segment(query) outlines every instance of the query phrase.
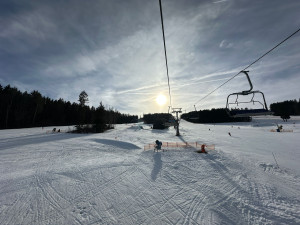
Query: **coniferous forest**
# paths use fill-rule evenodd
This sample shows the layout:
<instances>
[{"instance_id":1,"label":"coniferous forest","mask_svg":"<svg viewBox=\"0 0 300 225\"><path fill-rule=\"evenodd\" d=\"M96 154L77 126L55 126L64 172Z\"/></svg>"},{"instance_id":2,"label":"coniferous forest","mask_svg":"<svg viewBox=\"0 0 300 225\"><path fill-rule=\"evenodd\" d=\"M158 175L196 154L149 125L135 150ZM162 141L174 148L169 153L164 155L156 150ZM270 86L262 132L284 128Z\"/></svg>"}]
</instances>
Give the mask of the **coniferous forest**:
<instances>
[{"instance_id":1,"label":"coniferous forest","mask_svg":"<svg viewBox=\"0 0 300 225\"><path fill-rule=\"evenodd\" d=\"M234 118L230 117L226 111L226 109L220 108L221 109L202 110L198 111L194 111L187 113L182 114L181 117L181 118L186 120L190 122L199 123L214 123L233 122L249 122L251 121L251 117L246 117Z\"/></svg>"},{"instance_id":2,"label":"coniferous forest","mask_svg":"<svg viewBox=\"0 0 300 225\"><path fill-rule=\"evenodd\" d=\"M88 101L88 94L84 91L79 94L79 103L72 103L68 101L64 101L63 99L55 100L43 96L37 91L33 91L30 93L20 91L16 88L9 85L3 87L0 83L0 129L23 128L29 127L46 126L80 125L81 124L97 124L99 131L105 129L106 124L115 124L137 122L138 116L126 114L123 114L111 108L105 108L101 101L97 108L85 105Z\"/></svg>"},{"instance_id":3,"label":"coniferous forest","mask_svg":"<svg viewBox=\"0 0 300 225\"><path fill-rule=\"evenodd\" d=\"M273 112L275 116L289 115L300 115L300 98L299 101L295 100L289 100L281 102L274 103L270 105L270 108L272 112Z\"/></svg>"}]
</instances>

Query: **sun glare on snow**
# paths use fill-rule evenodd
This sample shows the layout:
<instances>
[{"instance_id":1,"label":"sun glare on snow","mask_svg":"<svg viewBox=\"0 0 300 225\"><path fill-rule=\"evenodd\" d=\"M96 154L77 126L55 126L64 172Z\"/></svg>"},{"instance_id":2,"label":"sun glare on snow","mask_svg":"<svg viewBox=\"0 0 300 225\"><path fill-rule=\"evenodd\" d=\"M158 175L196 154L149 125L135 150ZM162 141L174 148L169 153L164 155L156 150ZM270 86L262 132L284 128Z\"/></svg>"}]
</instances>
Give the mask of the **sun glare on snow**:
<instances>
[{"instance_id":1,"label":"sun glare on snow","mask_svg":"<svg viewBox=\"0 0 300 225\"><path fill-rule=\"evenodd\" d=\"M161 94L157 96L156 101L159 105L164 105L165 104L167 100L165 96Z\"/></svg>"}]
</instances>

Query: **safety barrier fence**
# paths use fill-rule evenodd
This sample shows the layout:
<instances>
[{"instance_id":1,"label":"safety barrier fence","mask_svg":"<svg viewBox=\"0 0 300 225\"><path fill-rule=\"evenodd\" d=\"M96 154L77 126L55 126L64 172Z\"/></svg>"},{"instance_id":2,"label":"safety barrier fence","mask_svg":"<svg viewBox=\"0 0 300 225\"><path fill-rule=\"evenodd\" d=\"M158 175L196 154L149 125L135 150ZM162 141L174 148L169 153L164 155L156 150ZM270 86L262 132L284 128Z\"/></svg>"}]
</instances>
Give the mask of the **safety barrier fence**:
<instances>
[{"instance_id":1,"label":"safety barrier fence","mask_svg":"<svg viewBox=\"0 0 300 225\"><path fill-rule=\"evenodd\" d=\"M276 129L272 129L269 131L274 132L293 132L293 130L284 129L280 129L279 131Z\"/></svg>"},{"instance_id":2,"label":"safety barrier fence","mask_svg":"<svg viewBox=\"0 0 300 225\"><path fill-rule=\"evenodd\" d=\"M194 142L162 142L162 148L192 148L201 149L201 146L204 145L206 150L213 150L215 149L215 145L207 145L202 143ZM152 150L154 149L156 145L155 143L151 143L144 146L144 150Z\"/></svg>"}]
</instances>

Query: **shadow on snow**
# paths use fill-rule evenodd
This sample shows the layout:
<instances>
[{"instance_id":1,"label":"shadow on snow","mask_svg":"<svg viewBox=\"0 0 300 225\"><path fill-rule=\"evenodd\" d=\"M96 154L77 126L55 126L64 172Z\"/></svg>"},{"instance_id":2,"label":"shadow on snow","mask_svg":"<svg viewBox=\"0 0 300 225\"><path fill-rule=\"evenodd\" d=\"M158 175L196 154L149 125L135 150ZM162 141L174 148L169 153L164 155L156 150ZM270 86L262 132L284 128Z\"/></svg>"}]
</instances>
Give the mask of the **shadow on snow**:
<instances>
[{"instance_id":1,"label":"shadow on snow","mask_svg":"<svg viewBox=\"0 0 300 225\"><path fill-rule=\"evenodd\" d=\"M132 144L132 143L115 140L107 139L93 139L93 141L99 143L112 146L117 147L123 149L131 150L136 149L142 149L136 145Z\"/></svg>"}]
</instances>

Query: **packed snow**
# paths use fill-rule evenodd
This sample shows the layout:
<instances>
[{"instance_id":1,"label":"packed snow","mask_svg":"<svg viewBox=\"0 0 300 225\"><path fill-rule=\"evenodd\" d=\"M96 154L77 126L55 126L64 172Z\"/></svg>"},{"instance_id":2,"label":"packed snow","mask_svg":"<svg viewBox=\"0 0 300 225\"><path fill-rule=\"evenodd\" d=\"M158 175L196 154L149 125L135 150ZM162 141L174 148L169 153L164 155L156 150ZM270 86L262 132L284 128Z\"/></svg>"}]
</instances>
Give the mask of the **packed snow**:
<instances>
[{"instance_id":1,"label":"packed snow","mask_svg":"<svg viewBox=\"0 0 300 225\"><path fill-rule=\"evenodd\" d=\"M53 127L6 130L0 130L0 224L144 224L296 224L300 224L300 144L300 117L293 117L287 122L283 122L279 117L267 116L254 118L251 123L193 124L182 120L180 124L181 137L176 137L173 127L166 130L152 130L150 125L136 124L116 125L115 129L99 134L51 133ZM144 151L144 145L154 143L155 139L165 142L196 142L215 145L215 150L211 150L206 154L198 154L194 148L167 148L160 152ZM269 132L276 128L276 123L293 132ZM69 127L56 127L63 131Z\"/></svg>"}]
</instances>

